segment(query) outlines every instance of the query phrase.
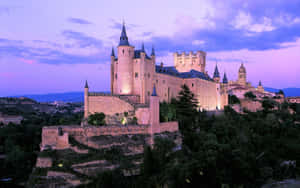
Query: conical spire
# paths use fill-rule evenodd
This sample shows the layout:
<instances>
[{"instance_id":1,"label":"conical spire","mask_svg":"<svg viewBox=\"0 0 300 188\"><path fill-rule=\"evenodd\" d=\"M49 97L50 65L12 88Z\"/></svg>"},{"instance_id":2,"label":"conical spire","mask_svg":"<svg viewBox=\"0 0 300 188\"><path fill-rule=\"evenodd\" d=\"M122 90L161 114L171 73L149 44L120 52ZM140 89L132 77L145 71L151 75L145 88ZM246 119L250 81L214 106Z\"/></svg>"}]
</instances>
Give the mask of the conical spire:
<instances>
[{"instance_id":1,"label":"conical spire","mask_svg":"<svg viewBox=\"0 0 300 188\"><path fill-rule=\"evenodd\" d=\"M129 46L129 43L128 38L126 32L125 23L123 22L122 30L120 38L119 46Z\"/></svg>"},{"instance_id":2,"label":"conical spire","mask_svg":"<svg viewBox=\"0 0 300 188\"><path fill-rule=\"evenodd\" d=\"M154 84L152 95L150 96L157 96L156 89L155 85Z\"/></svg>"},{"instance_id":3,"label":"conical spire","mask_svg":"<svg viewBox=\"0 0 300 188\"><path fill-rule=\"evenodd\" d=\"M259 86L262 86L261 79L259 82Z\"/></svg>"},{"instance_id":4,"label":"conical spire","mask_svg":"<svg viewBox=\"0 0 300 188\"><path fill-rule=\"evenodd\" d=\"M112 49L111 56L115 56L114 50L113 46Z\"/></svg>"},{"instance_id":5,"label":"conical spire","mask_svg":"<svg viewBox=\"0 0 300 188\"><path fill-rule=\"evenodd\" d=\"M228 80L225 72L223 78L223 83L226 84L228 83Z\"/></svg>"},{"instance_id":6,"label":"conical spire","mask_svg":"<svg viewBox=\"0 0 300 188\"><path fill-rule=\"evenodd\" d=\"M141 51L144 52L145 52L144 43L142 43L142 47Z\"/></svg>"},{"instance_id":7,"label":"conical spire","mask_svg":"<svg viewBox=\"0 0 300 188\"><path fill-rule=\"evenodd\" d=\"M218 69L217 64L216 64L214 73L213 78L220 78L220 75Z\"/></svg>"},{"instance_id":8,"label":"conical spire","mask_svg":"<svg viewBox=\"0 0 300 188\"><path fill-rule=\"evenodd\" d=\"M89 88L87 80L86 80L85 84L85 88Z\"/></svg>"},{"instance_id":9,"label":"conical spire","mask_svg":"<svg viewBox=\"0 0 300 188\"><path fill-rule=\"evenodd\" d=\"M154 46L152 46L151 56L155 56L155 53Z\"/></svg>"}]
</instances>

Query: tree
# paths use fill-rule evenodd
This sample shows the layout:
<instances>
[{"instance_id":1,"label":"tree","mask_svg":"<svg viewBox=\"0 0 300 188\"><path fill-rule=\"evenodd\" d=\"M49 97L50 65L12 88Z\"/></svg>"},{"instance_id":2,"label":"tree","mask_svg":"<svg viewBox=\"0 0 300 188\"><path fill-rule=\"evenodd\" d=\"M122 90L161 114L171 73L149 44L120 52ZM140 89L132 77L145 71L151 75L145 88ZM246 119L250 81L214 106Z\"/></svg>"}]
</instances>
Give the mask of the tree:
<instances>
[{"instance_id":1,"label":"tree","mask_svg":"<svg viewBox=\"0 0 300 188\"><path fill-rule=\"evenodd\" d=\"M92 125L104 125L106 124L105 119L105 114L101 112L102 113L95 113L89 116L88 119L88 123Z\"/></svg>"},{"instance_id":2,"label":"tree","mask_svg":"<svg viewBox=\"0 0 300 188\"><path fill-rule=\"evenodd\" d=\"M186 121L188 121L189 122L194 116L197 111L197 101L194 96L194 95L190 90L187 85L184 84L181 88L183 89L179 92L177 103L176 101L176 109L178 116L179 120Z\"/></svg>"},{"instance_id":3,"label":"tree","mask_svg":"<svg viewBox=\"0 0 300 188\"><path fill-rule=\"evenodd\" d=\"M284 95L284 94L283 90L279 90L276 94L283 95Z\"/></svg>"},{"instance_id":4,"label":"tree","mask_svg":"<svg viewBox=\"0 0 300 188\"><path fill-rule=\"evenodd\" d=\"M229 104L240 104L240 101L236 95L228 95L228 98Z\"/></svg>"},{"instance_id":5,"label":"tree","mask_svg":"<svg viewBox=\"0 0 300 188\"><path fill-rule=\"evenodd\" d=\"M262 103L262 107L263 107L265 111L269 111L269 110L274 108L276 103L274 102L276 101L270 100L263 100Z\"/></svg>"},{"instance_id":6,"label":"tree","mask_svg":"<svg viewBox=\"0 0 300 188\"><path fill-rule=\"evenodd\" d=\"M248 93L247 91L244 95L244 97L252 100L256 98L256 94L255 96L250 90Z\"/></svg>"}]
</instances>

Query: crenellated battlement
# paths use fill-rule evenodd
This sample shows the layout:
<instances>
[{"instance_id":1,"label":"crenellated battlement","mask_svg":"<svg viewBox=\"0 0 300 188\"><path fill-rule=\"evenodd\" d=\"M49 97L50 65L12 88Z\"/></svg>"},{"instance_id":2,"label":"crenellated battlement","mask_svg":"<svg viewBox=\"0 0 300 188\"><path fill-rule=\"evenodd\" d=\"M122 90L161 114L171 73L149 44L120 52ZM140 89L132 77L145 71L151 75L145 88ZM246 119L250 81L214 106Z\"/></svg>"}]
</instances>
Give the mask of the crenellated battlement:
<instances>
[{"instance_id":1,"label":"crenellated battlement","mask_svg":"<svg viewBox=\"0 0 300 188\"><path fill-rule=\"evenodd\" d=\"M206 53L202 51L197 51L195 52L191 51L189 52L184 52L180 53L176 52L174 54L174 60L176 69L180 72L189 72L190 70L194 70L205 73L206 57Z\"/></svg>"},{"instance_id":2,"label":"crenellated battlement","mask_svg":"<svg viewBox=\"0 0 300 188\"><path fill-rule=\"evenodd\" d=\"M202 51L198 51L194 52L195 51L190 51L188 52L184 52L180 53L176 52L175 51L174 56L179 58L179 57L183 58L181 57L191 57L191 56L193 57L206 56L206 52Z\"/></svg>"}]
</instances>

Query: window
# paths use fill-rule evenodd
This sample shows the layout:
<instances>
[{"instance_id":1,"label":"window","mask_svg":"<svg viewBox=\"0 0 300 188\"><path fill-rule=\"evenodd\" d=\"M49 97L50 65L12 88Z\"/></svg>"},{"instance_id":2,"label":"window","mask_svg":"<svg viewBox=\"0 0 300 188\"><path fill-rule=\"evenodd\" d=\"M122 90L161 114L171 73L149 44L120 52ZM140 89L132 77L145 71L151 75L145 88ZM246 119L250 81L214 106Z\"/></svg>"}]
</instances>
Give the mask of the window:
<instances>
[{"instance_id":1,"label":"window","mask_svg":"<svg viewBox=\"0 0 300 188\"><path fill-rule=\"evenodd\" d=\"M165 80L163 80L163 85L165 82Z\"/></svg>"},{"instance_id":2,"label":"window","mask_svg":"<svg viewBox=\"0 0 300 188\"><path fill-rule=\"evenodd\" d=\"M117 74L115 74L115 79L117 79Z\"/></svg>"},{"instance_id":3,"label":"window","mask_svg":"<svg viewBox=\"0 0 300 188\"><path fill-rule=\"evenodd\" d=\"M156 80L156 83L158 83L158 80Z\"/></svg>"},{"instance_id":4,"label":"window","mask_svg":"<svg viewBox=\"0 0 300 188\"><path fill-rule=\"evenodd\" d=\"M150 91L148 91L148 96L150 96Z\"/></svg>"},{"instance_id":5,"label":"window","mask_svg":"<svg viewBox=\"0 0 300 188\"><path fill-rule=\"evenodd\" d=\"M135 72L135 78L138 78L138 74L139 73Z\"/></svg>"},{"instance_id":6,"label":"window","mask_svg":"<svg viewBox=\"0 0 300 188\"><path fill-rule=\"evenodd\" d=\"M194 84L192 82L192 87L194 87Z\"/></svg>"},{"instance_id":7,"label":"window","mask_svg":"<svg viewBox=\"0 0 300 188\"><path fill-rule=\"evenodd\" d=\"M122 51L123 55L124 53L124 48Z\"/></svg>"},{"instance_id":8,"label":"window","mask_svg":"<svg viewBox=\"0 0 300 188\"><path fill-rule=\"evenodd\" d=\"M150 73L148 73L148 78L150 78Z\"/></svg>"}]
</instances>

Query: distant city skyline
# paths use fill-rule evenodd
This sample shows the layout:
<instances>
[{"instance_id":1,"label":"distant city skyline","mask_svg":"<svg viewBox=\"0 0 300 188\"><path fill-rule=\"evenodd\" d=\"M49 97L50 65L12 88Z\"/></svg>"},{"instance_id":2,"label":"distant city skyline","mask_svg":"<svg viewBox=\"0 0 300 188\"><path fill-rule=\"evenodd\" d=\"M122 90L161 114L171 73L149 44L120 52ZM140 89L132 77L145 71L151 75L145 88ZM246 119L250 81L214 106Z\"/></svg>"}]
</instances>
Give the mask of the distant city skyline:
<instances>
[{"instance_id":1,"label":"distant city skyline","mask_svg":"<svg viewBox=\"0 0 300 188\"><path fill-rule=\"evenodd\" d=\"M129 0L125 1L73 1L69 0L63 1L56 0L46 1L30 0L26 1L8 0L1 0L0 5L0 96L67 92L72 91L83 91L84 83L87 79L94 90L102 91L110 91L110 54L112 46L116 49L119 41L122 22L125 21L130 44L139 50L143 41L147 52L149 55L153 44L155 48L157 57L157 63L164 62L165 65L173 65L173 52L192 51L201 50L207 52L207 72L212 76L216 61L222 77L225 71L229 80L236 80L240 63L244 62L247 72L248 79L255 87L261 79L263 86L277 88L300 87L300 83L297 79L300 69L300 0L292 0L286 1L278 0L252 1L246 2L242 0L225 1L217 0L196 0L184 2L175 0L169 1L160 1L156 0L146 1Z\"/></svg>"}]
</instances>

